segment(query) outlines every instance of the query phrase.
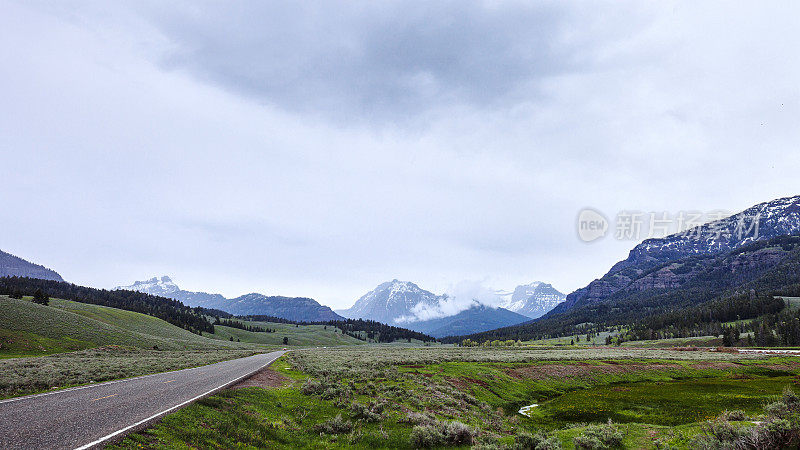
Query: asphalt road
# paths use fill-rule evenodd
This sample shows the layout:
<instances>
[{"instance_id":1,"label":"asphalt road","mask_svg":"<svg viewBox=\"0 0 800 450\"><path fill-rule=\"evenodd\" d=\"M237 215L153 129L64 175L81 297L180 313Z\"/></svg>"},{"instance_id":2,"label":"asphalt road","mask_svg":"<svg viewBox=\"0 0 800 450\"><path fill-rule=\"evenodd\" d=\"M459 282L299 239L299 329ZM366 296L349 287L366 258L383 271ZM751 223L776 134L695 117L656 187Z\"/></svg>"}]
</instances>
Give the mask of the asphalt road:
<instances>
[{"instance_id":1,"label":"asphalt road","mask_svg":"<svg viewBox=\"0 0 800 450\"><path fill-rule=\"evenodd\" d=\"M194 368L90 385L0 401L0 449L65 449L88 448L104 443L164 415L250 375L281 356L285 352L279 351Z\"/></svg>"}]
</instances>

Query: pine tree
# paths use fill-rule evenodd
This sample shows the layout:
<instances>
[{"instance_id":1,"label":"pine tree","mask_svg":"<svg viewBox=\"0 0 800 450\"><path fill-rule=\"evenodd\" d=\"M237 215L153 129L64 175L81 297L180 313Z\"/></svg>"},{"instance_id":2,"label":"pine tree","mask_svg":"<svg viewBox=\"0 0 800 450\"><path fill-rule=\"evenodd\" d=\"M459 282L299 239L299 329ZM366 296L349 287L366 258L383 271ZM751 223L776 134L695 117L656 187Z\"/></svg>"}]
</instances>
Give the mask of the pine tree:
<instances>
[{"instance_id":1,"label":"pine tree","mask_svg":"<svg viewBox=\"0 0 800 450\"><path fill-rule=\"evenodd\" d=\"M42 289L37 289L34 294L33 298L33 302L37 303L38 304L45 305L45 306L49 304L49 296L43 293Z\"/></svg>"}]
</instances>

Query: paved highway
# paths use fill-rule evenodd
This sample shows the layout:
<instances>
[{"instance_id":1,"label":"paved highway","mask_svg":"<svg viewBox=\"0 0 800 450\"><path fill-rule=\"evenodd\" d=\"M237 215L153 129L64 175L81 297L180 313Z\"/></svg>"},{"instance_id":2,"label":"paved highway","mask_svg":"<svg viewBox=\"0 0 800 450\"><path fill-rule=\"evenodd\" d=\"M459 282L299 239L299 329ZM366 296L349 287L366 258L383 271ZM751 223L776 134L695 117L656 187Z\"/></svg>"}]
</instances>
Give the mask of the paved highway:
<instances>
[{"instance_id":1,"label":"paved highway","mask_svg":"<svg viewBox=\"0 0 800 450\"><path fill-rule=\"evenodd\" d=\"M285 352L279 351L194 368L90 385L0 401L0 449L82 449L97 446L145 424L154 419L225 387L248 376L272 362Z\"/></svg>"}]
</instances>

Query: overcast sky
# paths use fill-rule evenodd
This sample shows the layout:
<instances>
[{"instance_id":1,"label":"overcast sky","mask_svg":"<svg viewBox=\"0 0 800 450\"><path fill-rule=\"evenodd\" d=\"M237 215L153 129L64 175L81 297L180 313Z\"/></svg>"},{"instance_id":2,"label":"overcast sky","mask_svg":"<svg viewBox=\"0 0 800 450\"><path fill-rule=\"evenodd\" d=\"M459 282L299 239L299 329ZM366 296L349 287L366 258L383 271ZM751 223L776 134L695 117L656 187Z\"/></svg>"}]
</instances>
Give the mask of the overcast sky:
<instances>
[{"instance_id":1,"label":"overcast sky","mask_svg":"<svg viewBox=\"0 0 800 450\"><path fill-rule=\"evenodd\" d=\"M0 225L0 249L52 268L73 283L107 288L167 273L183 288L235 295L251 292L312 297L334 307L346 307L380 282L398 277L440 294L467 279L500 290L540 279L567 293L602 275L637 242L605 238L587 245L577 238L575 221L580 208L592 207L612 218L619 211L740 210L761 201L797 194L800 163L800 13L797 2L473 2L455 1L249 2L0 2Z\"/></svg>"}]
</instances>

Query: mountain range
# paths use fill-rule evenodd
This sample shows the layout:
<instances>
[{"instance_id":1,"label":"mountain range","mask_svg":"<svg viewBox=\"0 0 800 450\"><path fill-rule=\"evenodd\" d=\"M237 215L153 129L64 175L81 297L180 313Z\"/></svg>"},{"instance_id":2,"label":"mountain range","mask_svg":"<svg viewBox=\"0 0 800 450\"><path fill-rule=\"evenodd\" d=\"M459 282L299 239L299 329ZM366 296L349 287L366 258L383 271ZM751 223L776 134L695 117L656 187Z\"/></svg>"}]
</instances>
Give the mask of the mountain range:
<instances>
[{"instance_id":1,"label":"mountain range","mask_svg":"<svg viewBox=\"0 0 800 450\"><path fill-rule=\"evenodd\" d=\"M760 203L737 214L679 233L660 238L646 240L632 249L626 259L614 264L604 276L569 294L565 301L535 322L493 331L472 337L479 339L530 338L574 332L584 324L607 325L634 324L643 320L710 304L731 304L728 300L748 291L754 296L792 290L800 285L800 195Z\"/></svg>"},{"instance_id":2,"label":"mountain range","mask_svg":"<svg viewBox=\"0 0 800 450\"><path fill-rule=\"evenodd\" d=\"M41 265L35 264L8 253L0 251L0 277L13 276L34 278L58 281L63 281L63 278L56 272Z\"/></svg>"},{"instance_id":3,"label":"mountain range","mask_svg":"<svg viewBox=\"0 0 800 450\"><path fill-rule=\"evenodd\" d=\"M442 306L450 300L447 295L437 295L421 288L413 282L395 280L381 284L358 299L351 308L336 311L341 315L350 318L360 318L378 321L425 333L435 337L440 337L463 333L473 333L526 322L547 312L564 299L564 295L546 283L536 282L518 287L507 301L498 305L485 305L475 301L469 307L445 316Z\"/></svg>"},{"instance_id":4,"label":"mountain range","mask_svg":"<svg viewBox=\"0 0 800 450\"><path fill-rule=\"evenodd\" d=\"M776 237L800 233L800 196L793 196L762 203L749 208L737 214L679 233L662 238L648 239L633 248L626 259L617 263L601 278L593 281L587 286L568 295L564 303L554 309L554 313L563 312L580 305L603 300L622 290L630 292L653 288L677 288L689 279L694 271L685 273L675 273L668 263L695 256L708 261L710 256L726 254L736 249L758 241L767 241Z\"/></svg>"},{"instance_id":5,"label":"mountain range","mask_svg":"<svg viewBox=\"0 0 800 450\"><path fill-rule=\"evenodd\" d=\"M137 281L127 286L119 286L114 289L121 289L142 292L174 299L188 305L221 310L232 314L245 316L260 315L276 317L288 320L306 322L319 322L337 320L342 320L343 317L335 313L328 307L320 304L313 299L301 297L267 296L262 294L252 293L229 299L219 294L215 294L182 290L167 276L153 278L143 281Z\"/></svg>"}]
</instances>

